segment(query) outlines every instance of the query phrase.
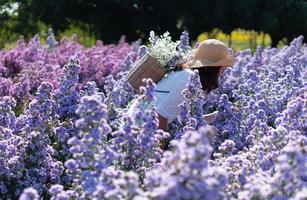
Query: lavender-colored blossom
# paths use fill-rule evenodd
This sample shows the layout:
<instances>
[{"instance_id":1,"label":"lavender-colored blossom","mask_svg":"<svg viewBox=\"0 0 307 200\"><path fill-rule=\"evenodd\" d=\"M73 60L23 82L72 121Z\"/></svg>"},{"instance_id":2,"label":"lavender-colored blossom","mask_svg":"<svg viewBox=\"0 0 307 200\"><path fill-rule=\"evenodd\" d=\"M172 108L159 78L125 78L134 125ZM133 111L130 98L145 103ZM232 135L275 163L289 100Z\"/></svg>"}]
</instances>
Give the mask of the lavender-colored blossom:
<instances>
[{"instance_id":1,"label":"lavender-colored blossom","mask_svg":"<svg viewBox=\"0 0 307 200\"><path fill-rule=\"evenodd\" d=\"M191 48L189 44L189 36L187 31L183 31L180 37L180 40L177 47L178 50L177 51L167 63L168 69L167 67L167 71L172 71L178 65L183 64L191 59Z\"/></svg>"},{"instance_id":2,"label":"lavender-colored blossom","mask_svg":"<svg viewBox=\"0 0 307 200\"><path fill-rule=\"evenodd\" d=\"M51 28L48 32L47 44L50 48L46 48L39 40L39 36L36 36L30 40L28 45L22 37L18 40L16 48L0 51L0 75L2 79L0 81L0 95L13 95L16 99L23 99L25 95L34 94L41 82L43 81L52 83L56 90L60 84L60 78L64 72L63 67L69 58L78 54L82 68L80 74L78 88L82 85L89 81L95 81L100 88L103 86L104 78L110 74L117 75L121 70L123 61L127 55L130 55L133 62L137 56L137 44L131 45L124 41L118 44L104 45L97 45L92 47L86 48L78 43L78 41L62 37L61 42L57 42L54 38ZM24 90L24 85L26 82L29 86L28 90ZM7 89L7 84L3 84L11 82L13 83ZM5 92L5 94L1 94L1 92Z\"/></svg>"},{"instance_id":3,"label":"lavender-colored blossom","mask_svg":"<svg viewBox=\"0 0 307 200\"><path fill-rule=\"evenodd\" d=\"M125 78L125 77L129 72L129 71L133 66L134 63L133 54L128 54L125 58L122 64L122 70L116 75L116 79L118 80L124 78Z\"/></svg>"},{"instance_id":4,"label":"lavender-colored blossom","mask_svg":"<svg viewBox=\"0 0 307 200\"><path fill-rule=\"evenodd\" d=\"M307 101L306 92L307 90L305 86L303 89L303 93L294 98L292 101L288 102L286 109L284 110L276 120L276 125L282 125L288 129L289 130L298 130L302 132L306 132L307 130L307 123L306 121L307 117L307 113L306 109Z\"/></svg>"},{"instance_id":5,"label":"lavender-colored blossom","mask_svg":"<svg viewBox=\"0 0 307 200\"><path fill-rule=\"evenodd\" d=\"M145 45L141 45L138 50L138 55L139 59L143 57L146 53L148 51L146 46Z\"/></svg>"},{"instance_id":6,"label":"lavender-colored blossom","mask_svg":"<svg viewBox=\"0 0 307 200\"><path fill-rule=\"evenodd\" d=\"M55 38L52 28L49 28L48 30L47 43L50 49L51 48L55 48L58 44L58 43Z\"/></svg>"},{"instance_id":7,"label":"lavender-colored blossom","mask_svg":"<svg viewBox=\"0 0 307 200\"><path fill-rule=\"evenodd\" d=\"M179 51L184 52L186 52L191 49L190 45L189 44L189 35L187 31L186 31L182 32L182 33L180 37L180 43L178 47Z\"/></svg>"},{"instance_id":8,"label":"lavender-colored blossom","mask_svg":"<svg viewBox=\"0 0 307 200\"><path fill-rule=\"evenodd\" d=\"M99 88L98 88L96 83L93 81L89 81L91 82L88 82L84 85L83 90L80 91L80 96L90 96L96 94L100 95L104 101L105 97L106 98L104 93L103 92L99 92Z\"/></svg>"},{"instance_id":9,"label":"lavender-colored blossom","mask_svg":"<svg viewBox=\"0 0 307 200\"><path fill-rule=\"evenodd\" d=\"M24 184L26 184L29 180L30 182L34 181L38 184L36 189L40 192L45 192L46 188L45 184L49 182L49 184L55 184L61 181L61 176L63 172L63 167L61 163L53 158L55 152L52 146L50 146L50 141L47 135L44 135L38 132L31 132L26 137L29 142L28 146L26 148L26 152L27 156L25 162L28 169L24 175Z\"/></svg>"},{"instance_id":10,"label":"lavender-colored blossom","mask_svg":"<svg viewBox=\"0 0 307 200\"><path fill-rule=\"evenodd\" d=\"M1 196L2 197L9 199L17 198L21 193L23 189L31 186L36 189L39 195L45 196L48 185L58 183L61 181L61 176L63 172L63 168L60 162L53 158L54 154L54 149L50 145L50 141L47 135L42 134L38 132L30 132L25 135L17 136L9 129L0 127L0 146L1 150L0 156L1 178L0 176Z\"/></svg>"},{"instance_id":11,"label":"lavender-colored blossom","mask_svg":"<svg viewBox=\"0 0 307 200\"><path fill-rule=\"evenodd\" d=\"M123 199L133 199L143 194L143 192L139 187L139 179L136 173L132 172L133 171L127 172L123 171L114 169L113 167L109 167L109 168L104 169L101 174L98 185L96 188L96 190L93 194L93 198L100 199L114 199L118 200Z\"/></svg>"},{"instance_id":12,"label":"lavender-colored blossom","mask_svg":"<svg viewBox=\"0 0 307 200\"><path fill-rule=\"evenodd\" d=\"M184 133L180 141L172 141L173 148L173 152L165 152L160 165L148 172L148 175L146 179L148 190L147 194L149 198L160 199L221 199L223 196L223 190L227 183L228 177L227 173L220 168L208 168L208 159L209 161L213 149L210 145L207 136L210 131L209 127L203 127L198 131L188 131Z\"/></svg>"},{"instance_id":13,"label":"lavender-colored blossom","mask_svg":"<svg viewBox=\"0 0 307 200\"><path fill-rule=\"evenodd\" d=\"M186 87L182 92L182 94L184 97L184 101L179 105L181 108L180 115L179 119L181 124L185 125L188 122L183 120L188 120L188 118L192 117L197 120L197 127L207 124L203 117L203 110L202 106L204 103L204 99L202 95L201 85L199 76L197 72L194 72L189 78L189 82ZM189 112L190 113L186 113L188 108Z\"/></svg>"},{"instance_id":14,"label":"lavender-colored blossom","mask_svg":"<svg viewBox=\"0 0 307 200\"><path fill-rule=\"evenodd\" d=\"M52 126L56 126L58 124L58 120L59 116L56 113L56 103L55 105L53 86L49 83L44 82L40 86L34 99L30 102L29 107L30 108L26 111L27 115L27 123L25 127L23 127L24 130L30 132L35 130L45 134L53 135L53 133L49 131L52 129Z\"/></svg>"},{"instance_id":15,"label":"lavender-colored blossom","mask_svg":"<svg viewBox=\"0 0 307 200\"><path fill-rule=\"evenodd\" d=\"M215 126L218 130L218 135L215 141L218 146L219 143L223 143L224 140L229 139L235 142L236 144L236 148L242 148L242 147L244 140L244 136L240 134L240 125L241 117L240 113L236 112L234 106L229 100L227 95L226 94L222 94L220 98L218 107L217 108L218 111L216 119L214 123Z\"/></svg>"},{"instance_id":16,"label":"lavender-colored blossom","mask_svg":"<svg viewBox=\"0 0 307 200\"><path fill-rule=\"evenodd\" d=\"M162 150L159 143L164 139L168 137L168 134L158 129L158 117L154 106L152 106L156 98L153 96L155 85L150 78L144 81L146 87L141 86L141 94L137 100L135 110L136 115L134 121L131 120L130 115L123 118L124 124L120 130L112 133L113 139L111 140L111 144L118 157L115 161L115 166L123 170L131 170L139 174L140 178L144 179L144 172L156 163L160 161L162 154Z\"/></svg>"},{"instance_id":17,"label":"lavender-colored blossom","mask_svg":"<svg viewBox=\"0 0 307 200\"><path fill-rule=\"evenodd\" d=\"M98 172L113 162L112 152L108 151L107 147L103 148L107 141L107 136L111 130L106 121L107 112L106 111L106 105L102 103L101 97L98 95L93 95L91 96L86 96L82 97L79 105L75 113L80 117L75 123L76 127L79 131L79 136L74 136L68 140L68 144L72 147L69 148L73 155L73 159L67 160L65 163L66 169L74 176L74 182L80 184L79 187L83 188L85 196L93 192L99 176ZM108 154L109 153L109 158L103 157L100 160L100 156ZM88 169L94 169L92 171Z\"/></svg>"},{"instance_id":18,"label":"lavender-colored blossom","mask_svg":"<svg viewBox=\"0 0 307 200\"><path fill-rule=\"evenodd\" d=\"M61 84L59 88L56 92L56 101L58 105L57 112L61 118L71 117L75 117L75 112L78 102L79 104L80 97L78 92L76 89L76 84L78 83L79 79L78 75L81 67L80 68L79 62L78 60L70 59L69 63L68 64L64 66L65 74L61 81Z\"/></svg>"},{"instance_id":19,"label":"lavender-colored blossom","mask_svg":"<svg viewBox=\"0 0 307 200\"><path fill-rule=\"evenodd\" d=\"M306 117L307 49L302 36L295 39L288 45L281 48L258 47L255 53L248 49L235 52L230 48L230 54L238 59L233 67L228 67L218 79L219 86L209 93L203 93L197 72L192 76L189 84L184 92L185 99L180 106L181 111L176 119L169 126L169 133L158 129L159 122L154 106L154 93L155 84L149 80L145 80L145 87L141 88L139 95L126 83L124 77L135 61L148 51L139 41L129 45L123 36L118 43L107 45L100 40L92 47L81 46L75 34L71 39L63 38L57 45L53 33L49 32L47 46L40 42L39 36L35 36L27 44L22 36L14 49L0 50L0 199L52 199L56 200L73 199L305 199L307 175L306 170ZM183 64L192 52L190 46L187 32L183 32L179 42L164 43L170 35L164 34L164 41L153 35L151 43L156 46L154 53L163 61L169 61L167 68L172 71L171 65ZM205 126L203 115L218 110L214 126ZM127 107L131 101L135 102L136 111L134 116L125 116ZM65 65L71 57L79 60L79 64L75 62Z\"/></svg>"},{"instance_id":20,"label":"lavender-colored blossom","mask_svg":"<svg viewBox=\"0 0 307 200\"><path fill-rule=\"evenodd\" d=\"M13 83L11 79L5 78L0 77L0 97L3 96L9 96L11 93L12 88L11 86Z\"/></svg>"},{"instance_id":21,"label":"lavender-colored blossom","mask_svg":"<svg viewBox=\"0 0 307 200\"><path fill-rule=\"evenodd\" d=\"M32 188L25 188L23 192L19 198L19 200L39 200L39 196L36 190Z\"/></svg>"},{"instance_id":22,"label":"lavender-colored blossom","mask_svg":"<svg viewBox=\"0 0 307 200\"><path fill-rule=\"evenodd\" d=\"M50 187L49 192L51 195L51 200L65 200L74 199L78 199L78 195L75 191L71 190L67 190L65 191L63 186L58 184L57 184Z\"/></svg>"},{"instance_id":23,"label":"lavender-colored blossom","mask_svg":"<svg viewBox=\"0 0 307 200\"><path fill-rule=\"evenodd\" d=\"M287 199L296 195L296 193L306 187L306 162L307 164L306 156L303 149L304 147L299 146L296 142L292 141L285 147L277 159L276 167L274 171L274 175L270 177L270 174L264 172L255 174L250 178L249 182L244 185L243 191L238 194L239 199L253 198L264 199L281 199L279 198Z\"/></svg>"},{"instance_id":24,"label":"lavender-colored blossom","mask_svg":"<svg viewBox=\"0 0 307 200\"><path fill-rule=\"evenodd\" d=\"M235 147L235 145L234 141L230 140L225 140L219 147L219 149L221 152L231 154L233 151Z\"/></svg>"},{"instance_id":25,"label":"lavender-colored blossom","mask_svg":"<svg viewBox=\"0 0 307 200\"><path fill-rule=\"evenodd\" d=\"M10 128L14 128L16 118L15 116L15 112L14 114L13 109L16 105L16 103L15 99L9 96L3 96L5 97L0 97L0 126Z\"/></svg>"}]
</instances>

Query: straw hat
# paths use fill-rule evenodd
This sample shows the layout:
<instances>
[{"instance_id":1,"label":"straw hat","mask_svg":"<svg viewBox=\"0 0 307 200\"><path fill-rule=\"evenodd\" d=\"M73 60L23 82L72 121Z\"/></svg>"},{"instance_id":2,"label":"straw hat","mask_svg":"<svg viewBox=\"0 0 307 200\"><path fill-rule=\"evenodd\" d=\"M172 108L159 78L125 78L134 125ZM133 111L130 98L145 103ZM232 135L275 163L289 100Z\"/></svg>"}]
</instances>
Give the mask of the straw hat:
<instances>
[{"instance_id":1,"label":"straw hat","mask_svg":"<svg viewBox=\"0 0 307 200\"><path fill-rule=\"evenodd\" d=\"M213 66L217 66L228 67L233 66L237 59L233 57L230 56L229 53L227 46L222 42L218 40L214 39L203 40L199 45L198 48L194 50L193 55L193 59L185 64L184 63L183 67L188 68L198 68L207 66L208 67Z\"/></svg>"}]
</instances>

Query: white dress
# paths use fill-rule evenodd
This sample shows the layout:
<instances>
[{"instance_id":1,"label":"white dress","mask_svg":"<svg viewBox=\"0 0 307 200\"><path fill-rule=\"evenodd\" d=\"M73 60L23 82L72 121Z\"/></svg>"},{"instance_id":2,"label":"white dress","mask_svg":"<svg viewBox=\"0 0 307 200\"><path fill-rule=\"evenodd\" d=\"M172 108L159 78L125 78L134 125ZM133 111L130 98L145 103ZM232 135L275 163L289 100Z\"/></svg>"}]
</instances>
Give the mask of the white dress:
<instances>
[{"instance_id":1,"label":"white dress","mask_svg":"<svg viewBox=\"0 0 307 200\"><path fill-rule=\"evenodd\" d=\"M176 118L180 111L178 105L185 99L181 93L186 87L189 82L189 78L193 71L189 69L184 69L182 70L168 73L167 75L156 84L156 89L154 95L156 98L155 104L157 112L164 117L167 118L168 123L172 122ZM134 117L134 111L135 103L134 101L128 109L127 113L130 117Z\"/></svg>"}]
</instances>

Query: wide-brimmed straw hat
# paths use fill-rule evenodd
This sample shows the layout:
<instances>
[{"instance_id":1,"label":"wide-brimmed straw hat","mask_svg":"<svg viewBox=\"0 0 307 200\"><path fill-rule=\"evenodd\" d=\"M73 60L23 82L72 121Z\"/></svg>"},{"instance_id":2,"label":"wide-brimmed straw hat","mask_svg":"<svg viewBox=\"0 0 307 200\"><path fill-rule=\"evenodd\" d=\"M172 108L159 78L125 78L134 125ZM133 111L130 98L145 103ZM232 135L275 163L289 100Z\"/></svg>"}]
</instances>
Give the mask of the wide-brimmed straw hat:
<instances>
[{"instance_id":1,"label":"wide-brimmed straw hat","mask_svg":"<svg viewBox=\"0 0 307 200\"><path fill-rule=\"evenodd\" d=\"M237 59L233 57L230 56L227 46L222 42L218 40L214 39L207 39L209 40L205 40L200 43L197 49L193 50L193 57L190 61L183 65L184 68L195 68L206 67L215 66L228 67L233 66Z\"/></svg>"}]
</instances>

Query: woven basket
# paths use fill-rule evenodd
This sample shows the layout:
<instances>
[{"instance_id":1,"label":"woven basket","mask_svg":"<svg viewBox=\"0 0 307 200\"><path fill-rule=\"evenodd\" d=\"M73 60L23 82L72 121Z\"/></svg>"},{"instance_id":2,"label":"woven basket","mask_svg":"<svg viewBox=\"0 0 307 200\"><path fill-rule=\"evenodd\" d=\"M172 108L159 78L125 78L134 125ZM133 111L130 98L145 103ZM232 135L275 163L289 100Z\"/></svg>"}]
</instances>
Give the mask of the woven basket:
<instances>
[{"instance_id":1,"label":"woven basket","mask_svg":"<svg viewBox=\"0 0 307 200\"><path fill-rule=\"evenodd\" d=\"M135 64L129 72L126 77L128 83L137 90L138 90L141 85L143 84L142 79L145 78L150 78L152 79L154 83L156 83L162 79L165 76L166 72L165 68L158 62L158 60L148 54L146 54L138 61Z\"/></svg>"}]
</instances>

